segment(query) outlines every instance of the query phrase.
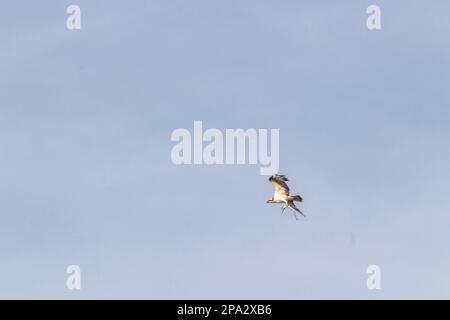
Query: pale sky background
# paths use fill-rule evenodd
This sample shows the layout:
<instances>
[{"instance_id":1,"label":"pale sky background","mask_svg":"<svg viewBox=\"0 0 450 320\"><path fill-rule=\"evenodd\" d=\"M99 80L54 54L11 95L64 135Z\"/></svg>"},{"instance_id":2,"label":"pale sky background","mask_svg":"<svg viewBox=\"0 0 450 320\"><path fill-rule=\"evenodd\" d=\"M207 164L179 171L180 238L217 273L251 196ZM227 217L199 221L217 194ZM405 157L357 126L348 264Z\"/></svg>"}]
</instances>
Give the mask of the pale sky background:
<instances>
[{"instance_id":1,"label":"pale sky background","mask_svg":"<svg viewBox=\"0 0 450 320\"><path fill-rule=\"evenodd\" d=\"M450 1L437 1L198 1L10 1L1 1L0 22L0 298L127 298L220 298L289 299L338 298L450 298L450 125ZM291 214L280 216L280 206L265 204L273 191L266 177L259 174L259 166L173 166L170 157L170 133L177 128L192 128L194 120L202 120L205 128L280 128L280 172L289 175L291 189L306 199L301 206L308 218L295 221ZM382 7L382 30L373 32L366 29L366 6L375 3ZM74 2L82 8L82 31L66 30L66 7ZM82 269L82 291L71 291L66 288L66 266L77 263ZM382 269L382 290L370 292L366 287L366 268L375 263Z\"/></svg>"}]
</instances>

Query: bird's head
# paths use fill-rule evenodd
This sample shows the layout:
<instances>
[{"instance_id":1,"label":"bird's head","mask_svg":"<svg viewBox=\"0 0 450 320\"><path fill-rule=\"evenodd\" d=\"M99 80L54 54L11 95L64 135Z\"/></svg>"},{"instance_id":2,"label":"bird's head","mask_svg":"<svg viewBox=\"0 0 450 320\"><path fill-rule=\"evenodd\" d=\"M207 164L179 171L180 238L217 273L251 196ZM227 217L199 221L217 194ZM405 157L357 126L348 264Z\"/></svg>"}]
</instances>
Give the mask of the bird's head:
<instances>
[{"instance_id":1,"label":"bird's head","mask_svg":"<svg viewBox=\"0 0 450 320\"><path fill-rule=\"evenodd\" d=\"M267 203L272 203L273 201L273 197L271 198L270 199L265 202Z\"/></svg>"}]
</instances>

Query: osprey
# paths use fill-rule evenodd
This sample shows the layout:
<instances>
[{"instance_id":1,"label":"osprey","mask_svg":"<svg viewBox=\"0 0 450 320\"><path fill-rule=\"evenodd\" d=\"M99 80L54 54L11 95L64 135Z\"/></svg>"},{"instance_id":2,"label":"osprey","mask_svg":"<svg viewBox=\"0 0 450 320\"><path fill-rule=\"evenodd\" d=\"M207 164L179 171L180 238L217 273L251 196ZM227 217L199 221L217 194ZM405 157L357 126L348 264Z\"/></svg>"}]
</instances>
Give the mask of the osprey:
<instances>
[{"instance_id":1,"label":"osprey","mask_svg":"<svg viewBox=\"0 0 450 320\"><path fill-rule=\"evenodd\" d=\"M288 181L287 177L283 175L272 175L269 179L273 186L275 190L275 192L271 199L268 200L267 203L281 203L283 204L281 213L283 214L284 210L289 207L294 211L294 217L298 220L296 213L297 212L305 216L299 209L295 206L294 201L302 202L303 200L300 195L290 195L288 186L285 181Z\"/></svg>"}]
</instances>

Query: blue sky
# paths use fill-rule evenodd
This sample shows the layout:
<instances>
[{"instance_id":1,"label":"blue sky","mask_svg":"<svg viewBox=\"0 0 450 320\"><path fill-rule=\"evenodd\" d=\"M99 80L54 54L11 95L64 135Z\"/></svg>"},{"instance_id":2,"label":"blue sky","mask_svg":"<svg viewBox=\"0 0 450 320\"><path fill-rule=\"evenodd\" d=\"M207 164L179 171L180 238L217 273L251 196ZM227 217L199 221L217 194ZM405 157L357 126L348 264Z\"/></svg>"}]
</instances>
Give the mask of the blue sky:
<instances>
[{"instance_id":1,"label":"blue sky","mask_svg":"<svg viewBox=\"0 0 450 320\"><path fill-rule=\"evenodd\" d=\"M134 1L128 5L121 1L42 1L3 1L0 16L0 298L143 298L265 298L269 299L358 298L450 298L450 233L450 152L448 147L450 111L450 26L448 1L347 1L341 4L328 1ZM170 159L172 130L180 127L192 130L193 120L202 120L205 128L280 128L280 172L289 175L291 189L305 198L301 207L308 217L296 222L291 215L280 216L280 207L264 203L273 193L267 177L259 175L259 166L174 166ZM70 291L65 287L67 265L78 264L82 271L82 291ZM381 6L382 30L370 32L366 27L366 7L372 3ZM66 7L75 2L82 9L82 30L66 30ZM366 266L374 264L382 267L382 290L370 291L366 288Z\"/></svg>"}]
</instances>

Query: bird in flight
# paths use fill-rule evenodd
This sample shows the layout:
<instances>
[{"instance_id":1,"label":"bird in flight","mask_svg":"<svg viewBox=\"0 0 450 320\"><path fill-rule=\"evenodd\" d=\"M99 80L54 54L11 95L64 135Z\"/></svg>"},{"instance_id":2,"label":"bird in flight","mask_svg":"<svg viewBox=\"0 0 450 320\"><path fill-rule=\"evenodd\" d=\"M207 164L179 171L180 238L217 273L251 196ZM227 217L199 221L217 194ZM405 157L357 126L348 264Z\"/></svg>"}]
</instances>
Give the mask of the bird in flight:
<instances>
[{"instance_id":1,"label":"bird in flight","mask_svg":"<svg viewBox=\"0 0 450 320\"><path fill-rule=\"evenodd\" d=\"M273 186L275 190L275 192L271 199L268 200L267 203L283 203L281 215L287 207L293 210L294 217L298 220L296 213L301 213L304 217L305 215L295 206L294 201L302 202L303 198L299 195L290 195L289 191L291 191L286 183L288 180L286 176L282 175L272 175L269 179Z\"/></svg>"}]
</instances>

